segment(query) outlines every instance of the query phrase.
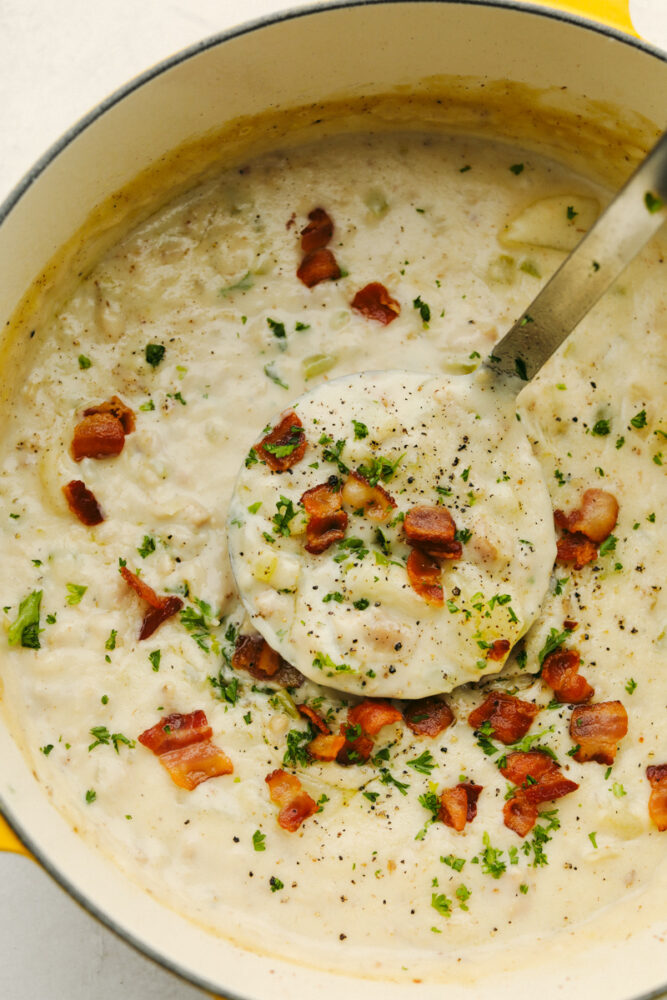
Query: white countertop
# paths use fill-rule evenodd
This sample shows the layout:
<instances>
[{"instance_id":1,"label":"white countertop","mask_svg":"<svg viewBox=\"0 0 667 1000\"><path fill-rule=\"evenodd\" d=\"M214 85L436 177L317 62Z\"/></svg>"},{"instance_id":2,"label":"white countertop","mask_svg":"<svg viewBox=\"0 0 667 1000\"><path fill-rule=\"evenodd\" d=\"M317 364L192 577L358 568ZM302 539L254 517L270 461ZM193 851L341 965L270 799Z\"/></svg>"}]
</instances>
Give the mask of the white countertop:
<instances>
[{"instance_id":1,"label":"white countertop","mask_svg":"<svg viewBox=\"0 0 667 1000\"><path fill-rule=\"evenodd\" d=\"M312 0L178 0L6 0L0 0L0 131L3 137L3 152L0 158L0 203L40 155L78 118L132 77L184 47L241 21L261 17L283 7L311 6ZM0 995L1 1000L183 1000L195 1000L205 995L152 964L88 916L35 864L17 855L0 855ZM636 30L649 41L667 49L667 3L663 0L630 0L630 13Z\"/></svg>"}]
</instances>

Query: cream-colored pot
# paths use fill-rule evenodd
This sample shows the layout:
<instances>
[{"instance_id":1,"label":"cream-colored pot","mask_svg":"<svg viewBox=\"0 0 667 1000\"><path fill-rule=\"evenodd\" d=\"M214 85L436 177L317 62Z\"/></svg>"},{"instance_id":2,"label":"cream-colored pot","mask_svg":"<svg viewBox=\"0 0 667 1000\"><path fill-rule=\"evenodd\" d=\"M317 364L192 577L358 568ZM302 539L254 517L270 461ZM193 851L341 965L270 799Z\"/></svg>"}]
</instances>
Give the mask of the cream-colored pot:
<instances>
[{"instance_id":1,"label":"cream-colored pot","mask_svg":"<svg viewBox=\"0 0 667 1000\"><path fill-rule=\"evenodd\" d=\"M399 92L446 96L436 117L467 127L485 128L530 142L538 137L528 114L511 114L511 101L530 92L539 97L542 117L551 122L555 151L565 154L573 134L561 123L578 114L624 136L632 159L664 125L667 106L667 64L664 55L629 38L568 18L503 3L410 1L321 7L245 27L200 45L164 64L108 101L47 154L0 211L0 316L3 328L33 281L45 269L58 249L72 238L97 206L175 148L219 130L237 118L298 107L300 112L280 121L295 132L329 128L326 104ZM272 999L314 995L323 1000L363 994L369 1000L480 998L487 989L497 998L577 996L613 1000L659 996L667 978L665 924L635 933L627 926L623 940L600 940L582 953L563 942L532 957L528 968L496 973L489 981L477 981L473 973L466 982L401 984L357 977L364 971L342 967L336 975L301 965L244 951L208 933L164 907L121 876L115 865L86 846L45 796L4 724L0 721L0 804L10 824L42 864L89 910L147 954L196 983L229 997ZM365 124L379 123L382 112L375 107ZM604 133L600 132L600 166L606 157ZM244 133L236 129L233 137L243 146ZM479 98L488 93L479 116Z\"/></svg>"}]
</instances>

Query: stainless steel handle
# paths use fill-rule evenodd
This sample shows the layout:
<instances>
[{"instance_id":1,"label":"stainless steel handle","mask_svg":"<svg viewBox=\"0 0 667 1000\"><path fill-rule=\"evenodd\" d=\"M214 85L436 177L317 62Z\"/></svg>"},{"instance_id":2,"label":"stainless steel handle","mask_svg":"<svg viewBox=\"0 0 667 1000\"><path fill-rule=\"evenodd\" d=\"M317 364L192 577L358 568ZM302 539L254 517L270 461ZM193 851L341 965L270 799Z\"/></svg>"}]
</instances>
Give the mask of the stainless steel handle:
<instances>
[{"instance_id":1,"label":"stainless steel handle","mask_svg":"<svg viewBox=\"0 0 667 1000\"><path fill-rule=\"evenodd\" d=\"M483 363L518 393L523 383L534 376L655 232L661 227L667 215L667 131L577 246L564 261L527 309L495 347L492 355Z\"/></svg>"}]
</instances>

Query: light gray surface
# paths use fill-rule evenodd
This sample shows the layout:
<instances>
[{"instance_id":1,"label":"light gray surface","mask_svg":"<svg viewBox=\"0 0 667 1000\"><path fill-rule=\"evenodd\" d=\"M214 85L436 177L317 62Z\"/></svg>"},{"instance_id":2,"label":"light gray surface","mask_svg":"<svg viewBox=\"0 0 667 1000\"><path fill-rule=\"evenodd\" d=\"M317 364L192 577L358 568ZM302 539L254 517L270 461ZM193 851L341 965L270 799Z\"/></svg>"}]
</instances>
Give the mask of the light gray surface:
<instances>
[{"instance_id":1,"label":"light gray surface","mask_svg":"<svg viewBox=\"0 0 667 1000\"><path fill-rule=\"evenodd\" d=\"M233 25L284 7L303 7L307 0L106 0L0 0L0 131L3 139L0 160L0 201L4 198L32 164L69 126L124 82L185 46ZM82 911L33 863L14 855L0 855L0 999L5 1000L182 1000L195 1000L205 995L169 975L132 950ZM630 0L636 27L650 40L667 48L667 3L663 0Z\"/></svg>"}]
</instances>

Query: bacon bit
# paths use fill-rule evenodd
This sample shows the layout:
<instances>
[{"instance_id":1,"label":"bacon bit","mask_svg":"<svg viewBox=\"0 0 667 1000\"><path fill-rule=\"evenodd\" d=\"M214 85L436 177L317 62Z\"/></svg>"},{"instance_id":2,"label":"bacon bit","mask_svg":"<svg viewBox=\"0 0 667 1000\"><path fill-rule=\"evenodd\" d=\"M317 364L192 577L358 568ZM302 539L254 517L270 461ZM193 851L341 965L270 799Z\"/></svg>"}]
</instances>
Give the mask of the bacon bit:
<instances>
[{"instance_id":1,"label":"bacon bit","mask_svg":"<svg viewBox=\"0 0 667 1000\"><path fill-rule=\"evenodd\" d=\"M567 515L561 510L555 510L554 515L557 526L571 534L581 533L596 544L605 540L616 525L619 507L617 500L611 493L598 489L588 489L582 495L580 508Z\"/></svg>"},{"instance_id":2,"label":"bacon bit","mask_svg":"<svg viewBox=\"0 0 667 1000\"><path fill-rule=\"evenodd\" d=\"M379 484L372 486L365 477L356 470L351 472L342 489L342 502L356 510L362 510L372 521L381 522L386 520L397 505L392 496Z\"/></svg>"},{"instance_id":3,"label":"bacon bit","mask_svg":"<svg viewBox=\"0 0 667 1000\"><path fill-rule=\"evenodd\" d=\"M183 606L183 600L176 596L160 596L147 584L125 566L121 566L120 572L124 580L137 594L143 600L150 605L143 619L138 638L142 640L150 637L163 622L178 612Z\"/></svg>"},{"instance_id":4,"label":"bacon bit","mask_svg":"<svg viewBox=\"0 0 667 1000\"><path fill-rule=\"evenodd\" d=\"M474 729L478 729L486 721L490 722L492 735L507 745L515 742L526 735L535 717L540 711L538 706L501 692L494 692L489 694L483 703L471 712L468 718L469 725Z\"/></svg>"},{"instance_id":5,"label":"bacon bit","mask_svg":"<svg viewBox=\"0 0 667 1000\"><path fill-rule=\"evenodd\" d=\"M204 781L214 777L232 773L233 765L224 752L209 740L213 733L202 709L185 715L177 713L164 717L155 725L138 736L139 741L156 755L174 782L180 787L191 790Z\"/></svg>"},{"instance_id":6,"label":"bacon bit","mask_svg":"<svg viewBox=\"0 0 667 1000\"><path fill-rule=\"evenodd\" d=\"M570 723L570 736L578 747L572 757L580 763L594 761L606 765L613 765L618 743L627 733L628 723L627 713L621 701L612 701L578 707L573 710Z\"/></svg>"},{"instance_id":7,"label":"bacon bit","mask_svg":"<svg viewBox=\"0 0 667 1000\"><path fill-rule=\"evenodd\" d=\"M85 526L94 526L105 520L95 495L85 485L83 481L73 480L62 488L70 510Z\"/></svg>"},{"instance_id":8,"label":"bacon bit","mask_svg":"<svg viewBox=\"0 0 667 1000\"><path fill-rule=\"evenodd\" d=\"M288 230L294 226L296 222L296 213L293 212L289 219L287 220L286 225L286 229L289 229Z\"/></svg>"},{"instance_id":9,"label":"bacon bit","mask_svg":"<svg viewBox=\"0 0 667 1000\"><path fill-rule=\"evenodd\" d=\"M300 499L308 517L306 528L307 541L304 547L309 553L318 554L326 550L331 544L344 538L349 516L342 509L342 493L339 479L334 474L326 482L306 490Z\"/></svg>"},{"instance_id":10,"label":"bacon bit","mask_svg":"<svg viewBox=\"0 0 667 1000\"><path fill-rule=\"evenodd\" d=\"M414 548L408 558L406 566L409 582L417 594L427 603L433 606L442 607L444 603L444 594L441 582L441 567L437 560L419 549Z\"/></svg>"},{"instance_id":11,"label":"bacon bit","mask_svg":"<svg viewBox=\"0 0 667 1000\"><path fill-rule=\"evenodd\" d=\"M261 635L239 635L236 640L234 652L232 656L232 665L234 669L241 669L248 672L257 679L262 679L275 676L281 666L281 658L279 653L273 649Z\"/></svg>"},{"instance_id":12,"label":"bacon bit","mask_svg":"<svg viewBox=\"0 0 667 1000\"><path fill-rule=\"evenodd\" d=\"M558 764L545 752L537 750L529 751L515 751L506 756L505 763L499 769L501 774L508 780L518 785L523 785L529 777L538 782L544 774L559 768Z\"/></svg>"},{"instance_id":13,"label":"bacon bit","mask_svg":"<svg viewBox=\"0 0 667 1000\"><path fill-rule=\"evenodd\" d=\"M324 247L306 254L302 260L297 271L297 276L307 287L311 288L323 281L330 280L337 280L343 275L332 252Z\"/></svg>"},{"instance_id":14,"label":"bacon bit","mask_svg":"<svg viewBox=\"0 0 667 1000\"><path fill-rule=\"evenodd\" d=\"M125 441L125 434L122 423L110 413L98 413L86 416L75 426L71 449L71 453L74 461L78 462L85 458L92 458L97 459L117 456L123 449Z\"/></svg>"},{"instance_id":15,"label":"bacon bit","mask_svg":"<svg viewBox=\"0 0 667 1000\"><path fill-rule=\"evenodd\" d=\"M557 650L545 656L541 677L553 690L557 701L572 704L582 703L590 699L594 694L594 688L578 673L580 666L580 654L575 650Z\"/></svg>"},{"instance_id":16,"label":"bacon bit","mask_svg":"<svg viewBox=\"0 0 667 1000\"><path fill-rule=\"evenodd\" d=\"M302 428L302 423L295 411L291 410L283 415L279 423L260 441L255 450L259 456L273 471L283 472L292 467L303 458L307 443L305 433Z\"/></svg>"},{"instance_id":17,"label":"bacon bit","mask_svg":"<svg viewBox=\"0 0 667 1000\"><path fill-rule=\"evenodd\" d=\"M387 701L367 699L348 710L348 726L360 725L363 732L371 736L376 736L383 727L402 720L402 713Z\"/></svg>"},{"instance_id":18,"label":"bacon bit","mask_svg":"<svg viewBox=\"0 0 667 1000\"><path fill-rule=\"evenodd\" d=\"M578 626L578 622L570 619L565 619L563 622L563 629L571 632L576 630Z\"/></svg>"},{"instance_id":19,"label":"bacon bit","mask_svg":"<svg viewBox=\"0 0 667 1000\"><path fill-rule=\"evenodd\" d=\"M330 728L326 722L318 712L306 704L296 705L297 710L315 726L321 734L330 734Z\"/></svg>"},{"instance_id":20,"label":"bacon bit","mask_svg":"<svg viewBox=\"0 0 667 1000\"><path fill-rule=\"evenodd\" d=\"M351 307L366 317L377 321L384 325L388 325L400 314L401 308L399 303L391 297L384 285L378 282L371 282L356 293L351 303Z\"/></svg>"},{"instance_id":21,"label":"bacon bit","mask_svg":"<svg viewBox=\"0 0 667 1000\"><path fill-rule=\"evenodd\" d=\"M506 656L510 648L510 642L505 639L498 639L493 641L490 648L487 652L487 659L494 661L500 661Z\"/></svg>"},{"instance_id":22,"label":"bacon bit","mask_svg":"<svg viewBox=\"0 0 667 1000\"><path fill-rule=\"evenodd\" d=\"M237 637L234 654L232 656L232 666L236 669L244 670L256 679L264 681L269 680L277 686L287 688L298 688L305 680L304 676L294 667L273 650L261 635L246 636Z\"/></svg>"},{"instance_id":23,"label":"bacon bit","mask_svg":"<svg viewBox=\"0 0 667 1000\"><path fill-rule=\"evenodd\" d=\"M310 754L317 759L327 761L331 761L336 760L339 754L345 745L346 741L346 737L343 733L339 734L328 734L320 733L307 745L307 749Z\"/></svg>"},{"instance_id":24,"label":"bacon bit","mask_svg":"<svg viewBox=\"0 0 667 1000\"><path fill-rule=\"evenodd\" d=\"M445 824L459 832L463 830L467 822L471 822L477 814L477 800L484 787L470 783L460 783L453 788L444 790L440 796L440 810L439 817Z\"/></svg>"},{"instance_id":25,"label":"bacon bit","mask_svg":"<svg viewBox=\"0 0 667 1000\"><path fill-rule=\"evenodd\" d=\"M309 222L301 232L301 248L306 254L326 246L329 242L333 233L333 223L326 211L321 208L316 208L308 214Z\"/></svg>"},{"instance_id":26,"label":"bacon bit","mask_svg":"<svg viewBox=\"0 0 667 1000\"><path fill-rule=\"evenodd\" d=\"M580 786L561 774L559 765L543 751L535 750L526 752L514 752L508 756L505 765L499 769L504 777L520 786L516 791L513 797L506 802L503 811L505 825L523 838L534 827L539 815L537 808L539 803L556 800L576 790Z\"/></svg>"},{"instance_id":27,"label":"bacon bit","mask_svg":"<svg viewBox=\"0 0 667 1000\"><path fill-rule=\"evenodd\" d=\"M434 557L442 559L459 559L463 551L461 543L455 540L456 525L449 511L441 506L419 506L412 509L406 514L403 527L407 539L410 545L418 547Z\"/></svg>"},{"instance_id":28,"label":"bacon bit","mask_svg":"<svg viewBox=\"0 0 667 1000\"><path fill-rule=\"evenodd\" d=\"M557 562L564 563L573 562L576 570L580 569L597 558L597 546L584 535L580 533L572 534L565 533L557 542Z\"/></svg>"},{"instance_id":29,"label":"bacon bit","mask_svg":"<svg viewBox=\"0 0 667 1000\"><path fill-rule=\"evenodd\" d=\"M340 724L340 733L344 738L344 744L337 754L336 759L338 763L345 766L367 762L374 748L374 742L372 737L361 731L359 735L351 738L350 734L353 727L351 722Z\"/></svg>"},{"instance_id":30,"label":"bacon bit","mask_svg":"<svg viewBox=\"0 0 667 1000\"><path fill-rule=\"evenodd\" d=\"M648 805L650 818L661 832L667 830L667 764L647 766L646 774L651 786L651 791Z\"/></svg>"},{"instance_id":31,"label":"bacon bit","mask_svg":"<svg viewBox=\"0 0 667 1000\"><path fill-rule=\"evenodd\" d=\"M317 812L317 804L303 789L299 779L281 769L277 769L266 776L265 780L268 785L271 800L280 807L278 822L281 827L290 832L295 832L305 819Z\"/></svg>"},{"instance_id":32,"label":"bacon bit","mask_svg":"<svg viewBox=\"0 0 667 1000\"><path fill-rule=\"evenodd\" d=\"M436 697L428 697L409 703L403 710L403 718L409 729L416 735L422 735L434 737L449 727L454 722L454 714L446 702Z\"/></svg>"},{"instance_id":33,"label":"bacon bit","mask_svg":"<svg viewBox=\"0 0 667 1000\"><path fill-rule=\"evenodd\" d=\"M110 400L96 406L90 407L83 411L84 417L100 414L110 414L116 418L122 425L124 433L128 434L132 433L135 429L136 424L134 411L129 407L117 396L113 395Z\"/></svg>"}]
</instances>

